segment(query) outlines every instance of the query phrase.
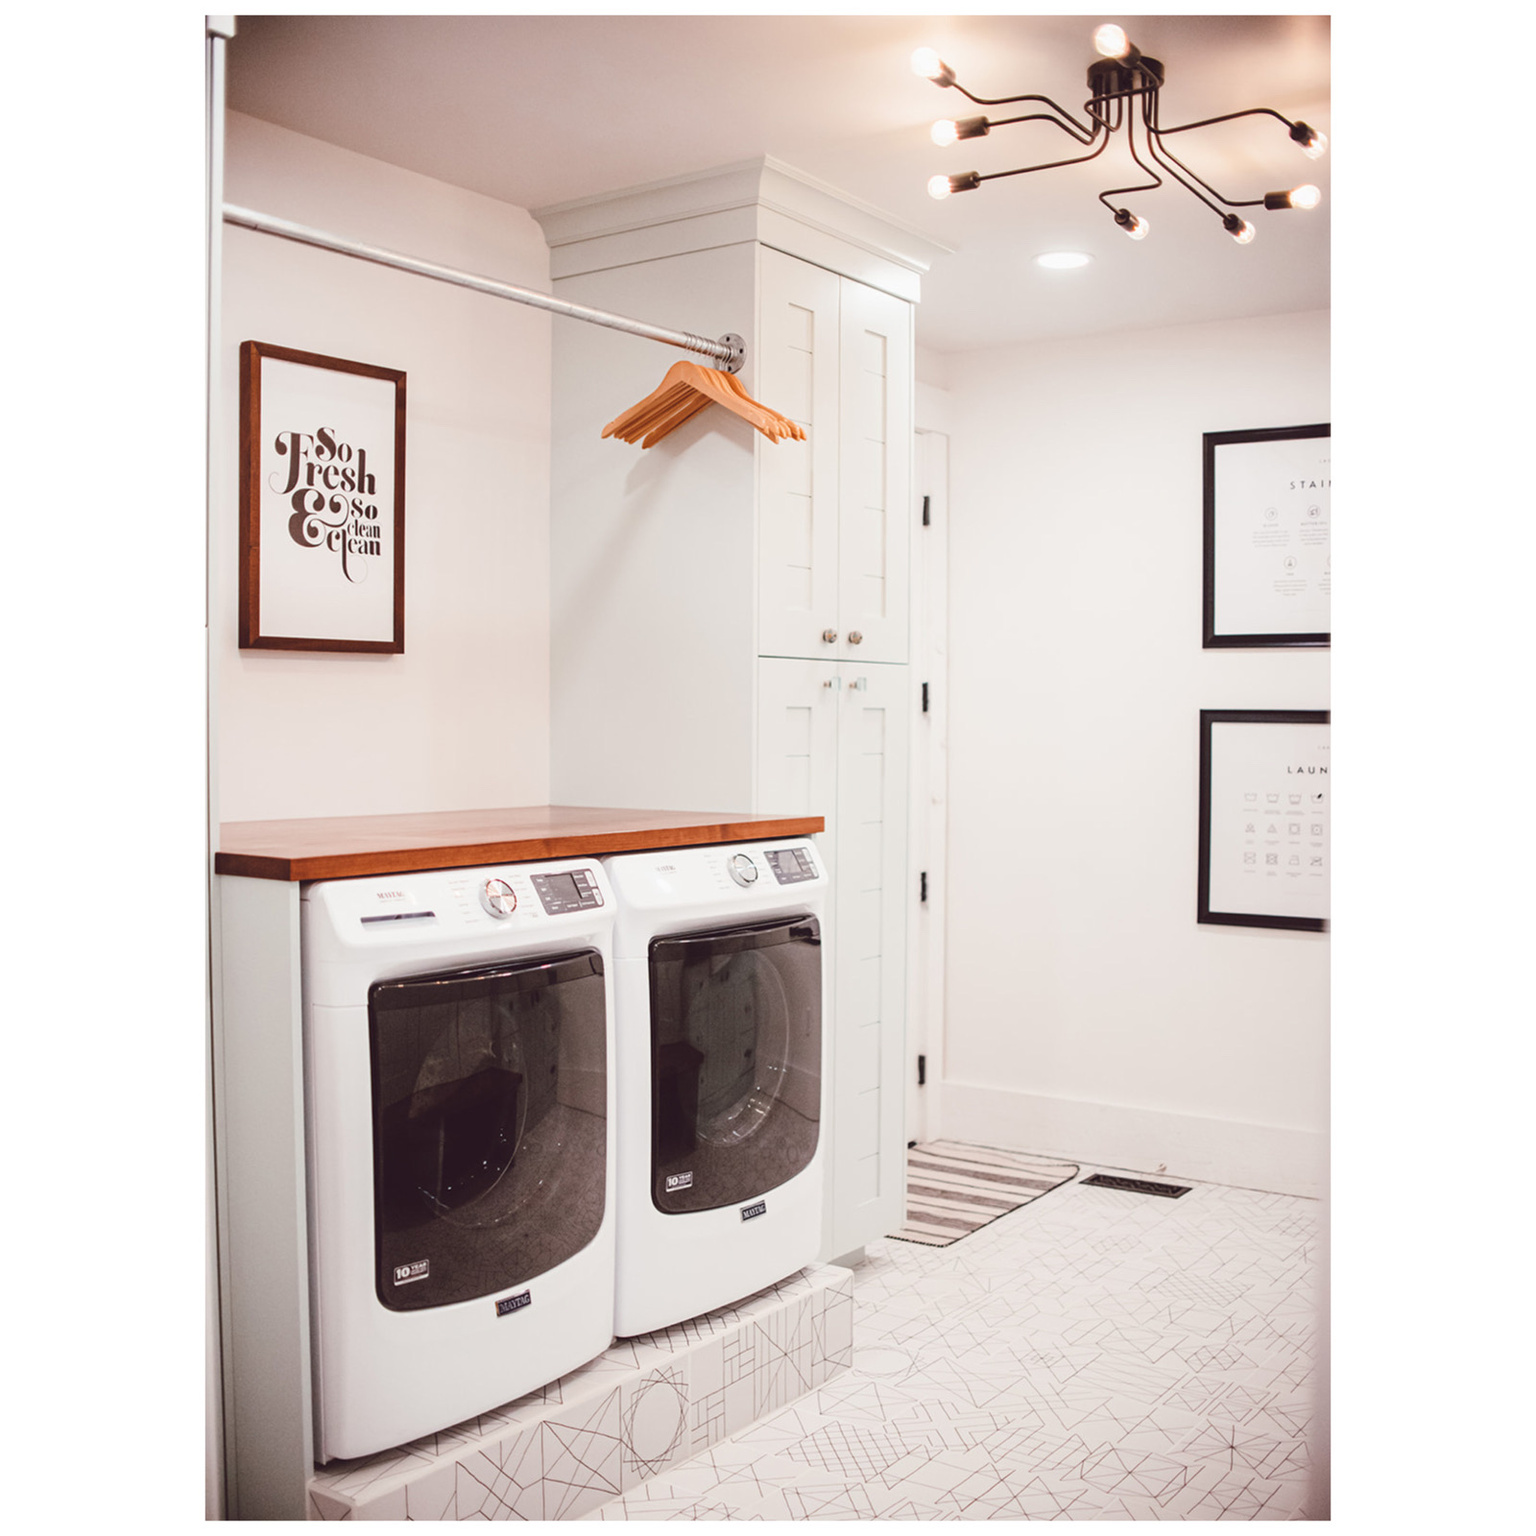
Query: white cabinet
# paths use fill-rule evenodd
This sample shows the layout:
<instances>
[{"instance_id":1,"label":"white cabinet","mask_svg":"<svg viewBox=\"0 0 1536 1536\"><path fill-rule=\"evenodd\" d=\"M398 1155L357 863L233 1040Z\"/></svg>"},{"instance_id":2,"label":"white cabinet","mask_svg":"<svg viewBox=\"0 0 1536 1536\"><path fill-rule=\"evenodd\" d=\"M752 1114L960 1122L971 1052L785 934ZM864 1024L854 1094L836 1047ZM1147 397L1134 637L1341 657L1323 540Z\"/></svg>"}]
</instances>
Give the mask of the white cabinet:
<instances>
[{"instance_id":1,"label":"white cabinet","mask_svg":"<svg viewBox=\"0 0 1536 1536\"><path fill-rule=\"evenodd\" d=\"M824 955L833 977L828 1035L833 1102L826 1258L849 1252L899 1224L904 1190L904 943L911 884L906 866L907 744L912 702L907 662L911 507L912 302L930 250L769 163L541 211L557 296L709 335L743 334L747 391L805 426L807 441L770 442L723 409L701 412L648 451L599 437L604 424L655 387L673 358L660 348L599 327L555 323L552 474L551 797L554 803L799 813L826 817L819 843L833 872L835 898Z\"/></svg>"},{"instance_id":2,"label":"white cabinet","mask_svg":"<svg viewBox=\"0 0 1536 1536\"><path fill-rule=\"evenodd\" d=\"M901 663L907 661L912 358L912 305L876 289L766 247L761 251L757 367L759 397L806 428L806 442L787 441L763 453L759 492L759 653L770 655Z\"/></svg>"},{"instance_id":3,"label":"white cabinet","mask_svg":"<svg viewBox=\"0 0 1536 1536\"><path fill-rule=\"evenodd\" d=\"M827 831L819 841L833 877L834 904L826 950L833 957L835 1026L831 1033L831 1192L823 1253L833 1258L900 1226L903 1212L905 1132L902 1071L905 1012L906 861L908 740L912 701L907 667L765 658L758 663L758 761L761 802L789 813L826 815Z\"/></svg>"}]
</instances>

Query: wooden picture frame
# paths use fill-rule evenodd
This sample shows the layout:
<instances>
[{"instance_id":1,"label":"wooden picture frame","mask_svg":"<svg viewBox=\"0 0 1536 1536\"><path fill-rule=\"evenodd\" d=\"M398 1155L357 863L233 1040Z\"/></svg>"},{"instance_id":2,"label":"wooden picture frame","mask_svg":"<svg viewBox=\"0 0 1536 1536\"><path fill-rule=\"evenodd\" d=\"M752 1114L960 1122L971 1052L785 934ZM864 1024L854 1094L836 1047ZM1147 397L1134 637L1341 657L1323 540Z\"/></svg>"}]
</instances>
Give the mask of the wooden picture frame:
<instances>
[{"instance_id":1,"label":"wooden picture frame","mask_svg":"<svg viewBox=\"0 0 1536 1536\"><path fill-rule=\"evenodd\" d=\"M239 646L244 649L400 654L404 652L406 374L398 370L247 340L240 347Z\"/></svg>"},{"instance_id":2,"label":"wooden picture frame","mask_svg":"<svg viewBox=\"0 0 1536 1536\"><path fill-rule=\"evenodd\" d=\"M1328 711L1244 710L1200 710L1198 923L1326 931L1329 918L1331 795Z\"/></svg>"},{"instance_id":3,"label":"wooden picture frame","mask_svg":"<svg viewBox=\"0 0 1536 1536\"><path fill-rule=\"evenodd\" d=\"M1330 551L1331 425L1324 424L1203 434L1203 648L1327 647L1331 644L1331 555Z\"/></svg>"}]
</instances>

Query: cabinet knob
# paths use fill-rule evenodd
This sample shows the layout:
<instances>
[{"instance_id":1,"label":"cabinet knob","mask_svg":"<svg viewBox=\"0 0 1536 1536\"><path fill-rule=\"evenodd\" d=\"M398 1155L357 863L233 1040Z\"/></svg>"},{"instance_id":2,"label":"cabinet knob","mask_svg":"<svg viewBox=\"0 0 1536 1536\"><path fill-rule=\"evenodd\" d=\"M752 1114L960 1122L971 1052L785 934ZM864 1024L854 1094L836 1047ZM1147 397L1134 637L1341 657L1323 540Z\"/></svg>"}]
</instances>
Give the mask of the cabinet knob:
<instances>
[{"instance_id":1,"label":"cabinet knob","mask_svg":"<svg viewBox=\"0 0 1536 1536\"><path fill-rule=\"evenodd\" d=\"M835 643L838 637L837 631L829 628L823 631L821 637L824 642L830 644Z\"/></svg>"},{"instance_id":2,"label":"cabinet knob","mask_svg":"<svg viewBox=\"0 0 1536 1536\"><path fill-rule=\"evenodd\" d=\"M849 645L859 645L862 641L863 637L861 631L850 631L847 637Z\"/></svg>"},{"instance_id":3,"label":"cabinet knob","mask_svg":"<svg viewBox=\"0 0 1536 1536\"><path fill-rule=\"evenodd\" d=\"M862 676L849 683L849 689L862 691L867 690L867 678Z\"/></svg>"}]
</instances>

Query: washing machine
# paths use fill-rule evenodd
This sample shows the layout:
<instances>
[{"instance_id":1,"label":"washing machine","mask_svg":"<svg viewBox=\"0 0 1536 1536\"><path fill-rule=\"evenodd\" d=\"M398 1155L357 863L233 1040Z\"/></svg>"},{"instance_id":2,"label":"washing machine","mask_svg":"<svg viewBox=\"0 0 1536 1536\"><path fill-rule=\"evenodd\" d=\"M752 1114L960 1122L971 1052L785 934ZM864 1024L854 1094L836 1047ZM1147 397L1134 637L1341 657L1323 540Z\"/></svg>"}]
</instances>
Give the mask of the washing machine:
<instances>
[{"instance_id":1,"label":"washing machine","mask_svg":"<svg viewBox=\"0 0 1536 1536\"><path fill-rule=\"evenodd\" d=\"M362 1456L434 1432L538 1388L601 1353L612 1341L615 1215L612 948L614 904L601 866L592 859L309 883L301 903L312 1342L317 1460Z\"/></svg>"},{"instance_id":2,"label":"washing machine","mask_svg":"<svg viewBox=\"0 0 1536 1536\"><path fill-rule=\"evenodd\" d=\"M618 1145L615 1331L621 1338L649 1332L737 1301L815 1260L821 1237L828 1095L823 1063L827 976L822 963L822 928L829 881L820 852L808 838L665 850L609 857L604 863L616 904L615 979Z\"/></svg>"}]
</instances>

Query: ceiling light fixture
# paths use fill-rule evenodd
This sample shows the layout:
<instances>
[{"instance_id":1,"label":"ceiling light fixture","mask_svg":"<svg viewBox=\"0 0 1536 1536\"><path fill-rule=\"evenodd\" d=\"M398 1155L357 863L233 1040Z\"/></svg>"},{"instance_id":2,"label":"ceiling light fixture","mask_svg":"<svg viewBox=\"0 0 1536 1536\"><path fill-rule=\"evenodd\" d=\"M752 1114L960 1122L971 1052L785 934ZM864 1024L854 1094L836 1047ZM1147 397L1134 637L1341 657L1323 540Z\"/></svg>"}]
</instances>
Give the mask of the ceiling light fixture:
<instances>
[{"instance_id":1,"label":"ceiling light fixture","mask_svg":"<svg viewBox=\"0 0 1536 1536\"><path fill-rule=\"evenodd\" d=\"M978 188L981 182L1078 163L1099 157L1122 127L1132 159L1152 180L1137 185L1104 190L1098 197L1130 239L1143 239L1150 228L1146 220L1110 199L1162 187L1165 175L1186 189L1221 218L1223 226L1239 245L1254 240L1254 226L1230 210L1255 206L1271 210L1316 208L1322 197L1318 187L1309 184L1249 199L1229 199L1180 161L1163 142L1168 136L1248 116L1267 115L1280 121L1307 157L1317 159L1327 147L1327 137L1303 122L1290 120L1271 108L1247 109L1164 129L1160 120L1160 92L1166 75L1162 62L1142 55L1120 26L1107 24L1094 31L1094 45L1101 57L1087 67L1089 97L1082 109L1090 122L1084 124L1049 98L1036 94L994 99L980 98L959 84L952 68L931 48L920 48L912 55L913 72L944 88L955 88L973 104L989 107L1039 102L1049 109L996 120L984 116L936 122L931 133L940 147L989 134L996 127L1037 120L1050 122L1090 150L1084 155L984 175L975 171L931 178L927 188L935 199ZM1142 128L1140 150L1136 133L1138 117Z\"/></svg>"},{"instance_id":2,"label":"ceiling light fixture","mask_svg":"<svg viewBox=\"0 0 1536 1536\"><path fill-rule=\"evenodd\" d=\"M1092 257L1089 253L1071 251L1046 252L1035 257L1035 262L1041 267L1056 270L1068 270L1084 267L1092 261Z\"/></svg>"}]
</instances>

